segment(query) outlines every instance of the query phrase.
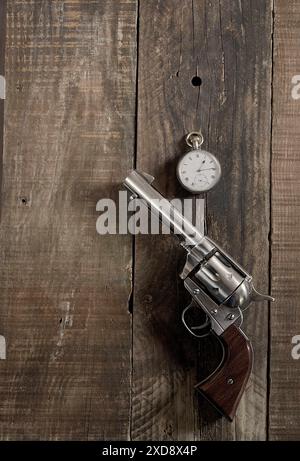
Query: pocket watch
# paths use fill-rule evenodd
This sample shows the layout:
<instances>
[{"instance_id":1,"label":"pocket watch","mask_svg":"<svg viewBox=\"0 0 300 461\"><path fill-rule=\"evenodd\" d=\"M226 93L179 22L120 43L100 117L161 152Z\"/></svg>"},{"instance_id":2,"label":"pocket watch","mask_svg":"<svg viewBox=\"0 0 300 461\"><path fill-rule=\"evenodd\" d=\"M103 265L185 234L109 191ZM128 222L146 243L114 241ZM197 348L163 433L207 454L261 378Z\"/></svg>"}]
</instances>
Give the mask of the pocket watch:
<instances>
[{"instance_id":1,"label":"pocket watch","mask_svg":"<svg viewBox=\"0 0 300 461\"><path fill-rule=\"evenodd\" d=\"M210 152L201 149L201 146L204 140L203 136L201 132L191 132L186 137L186 142L188 146L192 148L192 150L188 151L180 160L177 166L177 176L179 181L184 188L190 192L196 194L206 192L214 187L218 182L221 176L221 167L217 158Z\"/></svg>"}]
</instances>

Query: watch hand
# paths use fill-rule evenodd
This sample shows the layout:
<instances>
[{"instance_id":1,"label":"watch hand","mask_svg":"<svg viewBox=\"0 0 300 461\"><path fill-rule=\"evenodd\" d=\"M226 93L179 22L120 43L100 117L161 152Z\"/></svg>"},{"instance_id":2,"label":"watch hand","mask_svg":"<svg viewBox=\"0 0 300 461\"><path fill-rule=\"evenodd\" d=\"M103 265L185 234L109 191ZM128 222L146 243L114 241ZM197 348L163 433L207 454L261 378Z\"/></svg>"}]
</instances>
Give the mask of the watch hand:
<instances>
[{"instance_id":1,"label":"watch hand","mask_svg":"<svg viewBox=\"0 0 300 461\"><path fill-rule=\"evenodd\" d=\"M212 166L211 168L201 169L197 170L196 172L198 173L204 171L206 171L214 169Z\"/></svg>"}]
</instances>

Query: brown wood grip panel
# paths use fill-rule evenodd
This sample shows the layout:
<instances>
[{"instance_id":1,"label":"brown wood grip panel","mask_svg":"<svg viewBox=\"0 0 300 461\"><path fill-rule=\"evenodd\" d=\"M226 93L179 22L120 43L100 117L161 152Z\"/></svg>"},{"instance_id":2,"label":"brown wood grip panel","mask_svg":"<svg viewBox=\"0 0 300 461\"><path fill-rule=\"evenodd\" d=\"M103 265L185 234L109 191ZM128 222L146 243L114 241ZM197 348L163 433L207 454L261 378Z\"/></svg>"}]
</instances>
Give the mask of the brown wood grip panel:
<instances>
[{"instance_id":1,"label":"brown wood grip panel","mask_svg":"<svg viewBox=\"0 0 300 461\"><path fill-rule=\"evenodd\" d=\"M194 387L228 419L232 421L235 415L236 410L250 375L252 367L252 359L253 353L251 344L249 340L238 327L232 325L219 337L224 348L224 358L222 363L216 372Z\"/></svg>"}]
</instances>

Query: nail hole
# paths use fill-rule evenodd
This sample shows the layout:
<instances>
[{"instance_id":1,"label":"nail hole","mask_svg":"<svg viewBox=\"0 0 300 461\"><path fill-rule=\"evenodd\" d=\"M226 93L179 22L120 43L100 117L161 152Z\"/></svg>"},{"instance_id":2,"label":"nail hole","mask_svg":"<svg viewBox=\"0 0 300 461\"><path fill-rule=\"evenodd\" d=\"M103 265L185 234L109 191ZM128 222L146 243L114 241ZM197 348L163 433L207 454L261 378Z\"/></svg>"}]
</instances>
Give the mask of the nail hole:
<instances>
[{"instance_id":1,"label":"nail hole","mask_svg":"<svg viewBox=\"0 0 300 461\"><path fill-rule=\"evenodd\" d=\"M23 205L27 205L28 201L26 197L20 197L20 201Z\"/></svg>"},{"instance_id":2,"label":"nail hole","mask_svg":"<svg viewBox=\"0 0 300 461\"><path fill-rule=\"evenodd\" d=\"M194 87L198 87L201 86L202 82L201 78L198 76L194 76L191 81L191 82Z\"/></svg>"}]
</instances>

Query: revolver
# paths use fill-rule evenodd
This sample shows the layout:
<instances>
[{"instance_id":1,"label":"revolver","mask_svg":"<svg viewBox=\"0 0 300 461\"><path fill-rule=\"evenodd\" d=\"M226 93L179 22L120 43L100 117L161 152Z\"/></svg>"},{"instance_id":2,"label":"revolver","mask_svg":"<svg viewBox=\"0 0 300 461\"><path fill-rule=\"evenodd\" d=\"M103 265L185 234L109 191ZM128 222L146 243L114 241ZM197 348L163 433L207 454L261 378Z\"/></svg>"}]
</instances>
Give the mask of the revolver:
<instances>
[{"instance_id":1,"label":"revolver","mask_svg":"<svg viewBox=\"0 0 300 461\"><path fill-rule=\"evenodd\" d=\"M274 301L271 296L261 294L254 288L251 275L235 261L211 239L203 234L169 201L161 195L159 191L152 186L153 176L133 170L125 179L124 184L131 193L131 198L139 198L162 223L168 226L174 234L178 236L181 244L187 253L185 265L180 275L185 287L191 296L191 303L182 311L182 322L192 335L200 338L212 333L222 344L223 356L220 364L214 372L194 387L224 416L232 422L252 370L253 350L250 341L240 328L243 320L243 311L253 301L267 300ZM201 308L204 312L206 320L200 325L190 325L189 317L190 311Z\"/></svg>"}]
</instances>

